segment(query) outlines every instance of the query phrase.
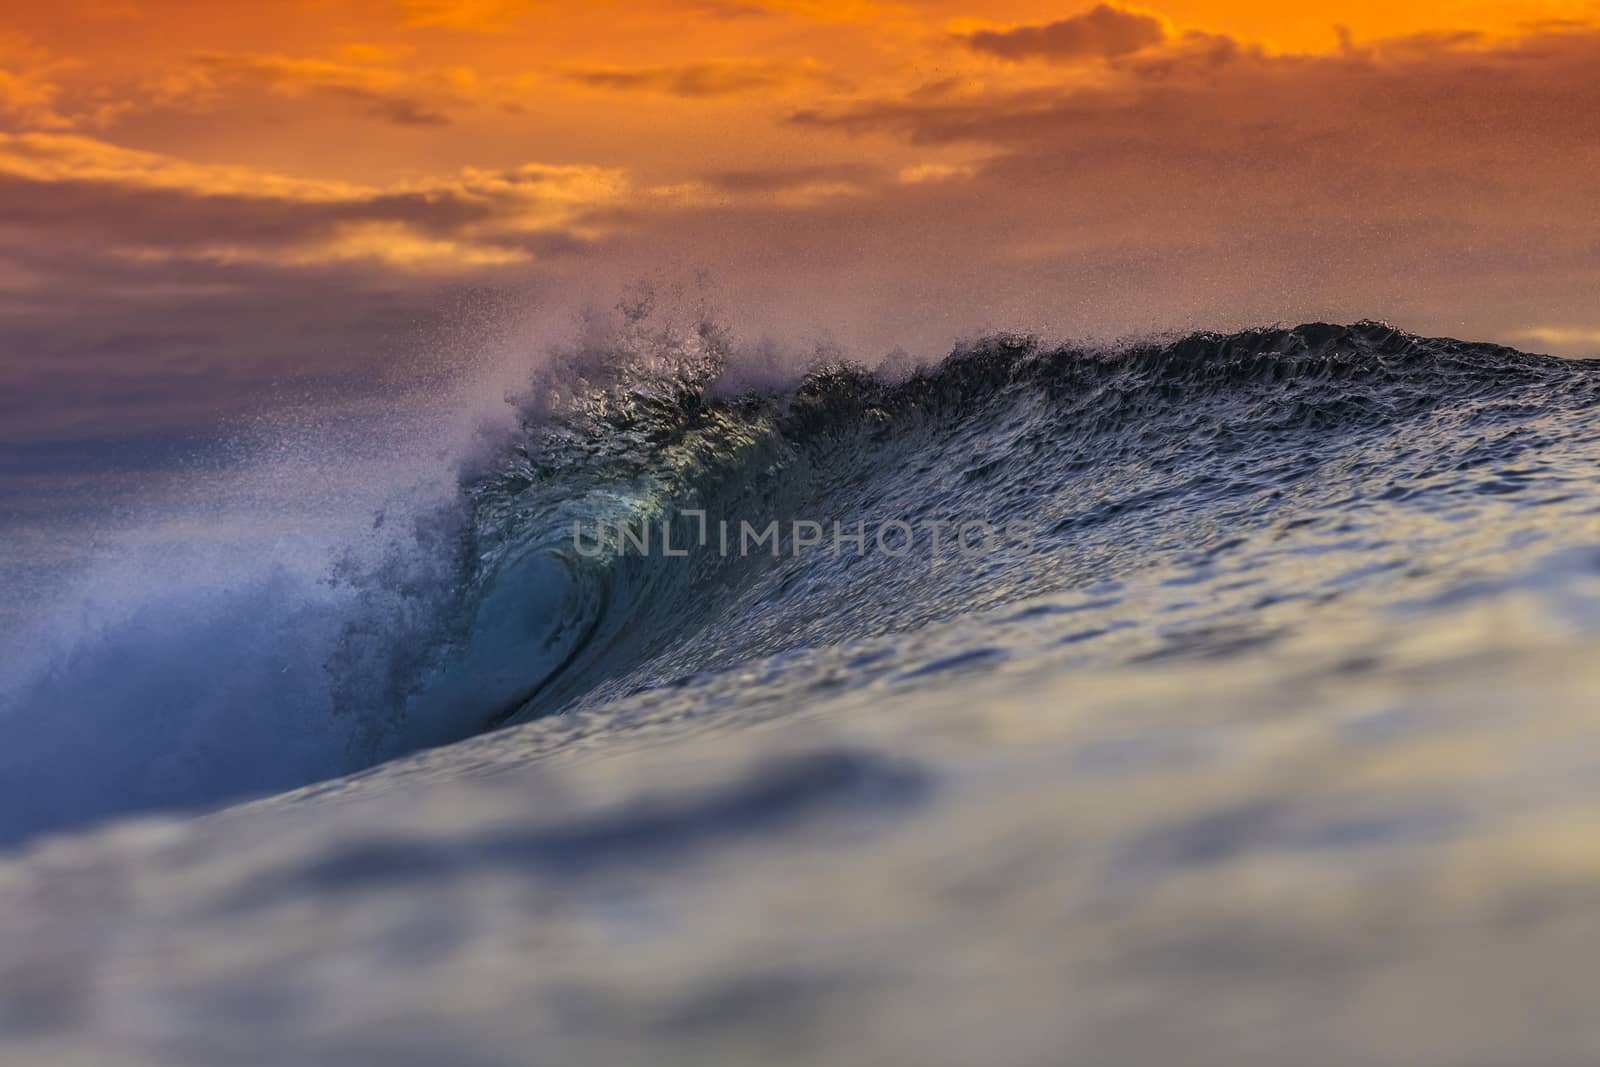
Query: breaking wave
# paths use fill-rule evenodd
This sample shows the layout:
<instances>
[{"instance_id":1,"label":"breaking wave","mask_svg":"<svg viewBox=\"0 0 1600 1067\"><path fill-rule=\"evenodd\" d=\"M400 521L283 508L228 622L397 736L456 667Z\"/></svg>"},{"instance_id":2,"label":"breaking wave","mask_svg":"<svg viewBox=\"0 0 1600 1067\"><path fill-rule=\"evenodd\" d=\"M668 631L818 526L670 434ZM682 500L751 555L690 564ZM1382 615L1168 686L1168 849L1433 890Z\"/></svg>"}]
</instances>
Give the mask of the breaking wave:
<instances>
[{"instance_id":1,"label":"breaking wave","mask_svg":"<svg viewBox=\"0 0 1600 1067\"><path fill-rule=\"evenodd\" d=\"M479 440L448 493L385 508L361 532L296 556L240 560L225 544L206 554L188 545L161 555L137 582L105 583L56 610L3 668L0 702L0 843L131 810L211 805L352 772L397 755L627 692L667 685L783 653L911 629L1063 589L1087 590L1177 561L1202 565L1257 532L1356 515L1383 500L1445 511L1476 494L1538 494L1540 448L1553 434L1572 434L1600 402L1600 363L1532 356L1498 346L1419 338L1377 322L1199 335L1107 349L1047 345L1026 337L996 337L962 347L936 367L888 373L825 359L794 385L754 372L723 329L704 318L685 331L652 331L634 314L616 336L549 360L513 404L514 422ZM800 550L796 522L874 532L896 522L911 529L916 552ZM978 553L932 543L929 530L969 520L1030 531L1026 542ZM701 531L722 521L778 526L776 551L725 552ZM685 556L640 551L622 532L663 529Z\"/></svg>"}]
</instances>

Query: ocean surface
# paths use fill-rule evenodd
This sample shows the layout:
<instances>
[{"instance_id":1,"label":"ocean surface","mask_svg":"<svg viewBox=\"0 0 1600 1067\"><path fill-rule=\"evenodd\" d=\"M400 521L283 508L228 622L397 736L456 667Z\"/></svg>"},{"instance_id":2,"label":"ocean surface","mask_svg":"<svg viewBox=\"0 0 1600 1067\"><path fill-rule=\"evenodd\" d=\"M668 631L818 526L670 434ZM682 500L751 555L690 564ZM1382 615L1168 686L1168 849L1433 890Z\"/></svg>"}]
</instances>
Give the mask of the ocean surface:
<instances>
[{"instance_id":1,"label":"ocean surface","mask_svg":"<svg viewBox=\"0 0 1600 1067\"><path fill-rule=\"evenodd\" d=\"M0 662L0 1057L9 1064L1236 1064L1580 1065L1600 1057L1593 961L1600 950L1600 361L1563 360L1362 324L1210 334L1096 349L991 337L922 370L819 365L795 385L736 368L713 325L545 365L498 425L446 448L437 485L369 501L350 472L415 445L405 434L330 441L351 464L258 467L277 493L346 501L349 526L308 536L293 516L227 506L168 523L118 560L78 569L20 615ZM218 493L240 477L225 466L184 475Z\"/></svg>"}]
</instances>

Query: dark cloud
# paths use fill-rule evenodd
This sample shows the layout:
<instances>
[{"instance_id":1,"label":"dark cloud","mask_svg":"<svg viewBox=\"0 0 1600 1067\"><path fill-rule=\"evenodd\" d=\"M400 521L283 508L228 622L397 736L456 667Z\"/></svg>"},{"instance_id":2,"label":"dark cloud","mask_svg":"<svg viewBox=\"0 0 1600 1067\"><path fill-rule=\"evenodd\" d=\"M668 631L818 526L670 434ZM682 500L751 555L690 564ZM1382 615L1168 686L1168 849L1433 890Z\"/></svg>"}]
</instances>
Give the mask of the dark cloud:
<instances>
[{"instance_id":1,"label":"dark cloud","mask_svg":"<svg viewBox=\"0 0 1600 1067\"><path fill-rule=\"evenodd\" d=\"M768 170L742 170L718 172L704 176L702 180L711 187L731 193L765 194L799 189L820 184L842 184L863 185L882 180L884 174L880 169L860 164L840 164L823 166L797 167Z\"/></svg>"},{"instance_id":2,"label":"dark cloud","mask_svg":"<svg viewBox=\"0 0 1600 1067\"><path fill-rule=\"evenodd\" d=\"M360 113L394 125L416 127L435 127L451 125L451 117L418 99L401 95L388 95L352 87L329 87L320 91L327 96L348 101L356 105Z\"/></svg>"},{"instance_id":3,"label":"dark cloud","mask_svg":"<svg viewBox=\"0 0 1600 1067\"><path fill-rule=\"evenodd\" d=\"M494 205L465 196L430 194L376 194L368 198L327 201L242 196L178 188L156 188L87 179L46 182L31 181L0 173L0 226L49 234L55 243L81 241L104 250L154 248L177 254L207 246L246 246L264 252L328 235L345 223L392 222L429 234L446 235L461 227L494 218Z\"/></svg>"},{"instance_id":4,"label":"dark cloud","mask_svg":"<svg viewBox=\"0 0 1600 1067\"><path fill-rule=\"evenodd\" d=\"M183 258L230 262L256 262L298 268L366 260L373 269L420 269L466 272L582 248L586 222L612 206L627 192L624 177L603 168L531 165L500 171L465 171L455 177L389 187L300 181L238 168L188 165L172 158L132 152L82 137L40 135L0 136L0 233L16 235L15 255L35 259L73 248L87 255L145 263Z\"/></svg>"},{"instance_id":5,"label":"dark cloud","mask_svg":"<svg viewBox=\"0 0 1600 1067\"><path fill-rule=\"evenodd\" d=\"M565 73L570 81L593 88L620 91L647 91L692 98L706 98L782 88L812 82L829 80L827 73L815 63L787 63L750 60L723 60L670 66L573 68Z\"/></svg>"},{"instance_id":6,"label":"dark cloud","mask_svg":"<svg viewBox=\"0 0 1600 1067\"><path fill-rule=\"evenodd\" d=\"M1162 20L1152 15L1129 11L1102 3L1086 13L1042 25L1024 26L1004 31L979 31L962 38L971 49L1013 60L1039 58L1057 61L1072 61L1086 58L1119 56L1161 43L1167 38L1167 29Z\"/></svg>"},{"instance_id":7,"label":"dark cloud","mask_svg":"<svg viewBox=\"0 0 1600 1067\"><path fill-rule=\"evenodd\" d=\"M1141 151L1253 157L1287 148L1336 144L1352 152L1340 168L1380 171L1472 158L1512 158L1517 150L1528 149L1523 166L1548 174L1576 174L1571 158L1551 159L1538 148L1591 149L1600 130L1600 82L1592 77L1592 57L1600 52L1600 29L1581 32L1546 34L1492 47L1467 34L1439 34L1372 43L1332 55L1270 54L1232 39L1208 34L1185 34L1160 49L1125 57L1113 65L1113 80L1095 88L1064 87L975 93L906 94L793 113L794 124L855 134L890 133L924 146L969 143L997 146L1024 156L1059 157L1118 151L1128 161Z\"/></svg>"}]
</instances>

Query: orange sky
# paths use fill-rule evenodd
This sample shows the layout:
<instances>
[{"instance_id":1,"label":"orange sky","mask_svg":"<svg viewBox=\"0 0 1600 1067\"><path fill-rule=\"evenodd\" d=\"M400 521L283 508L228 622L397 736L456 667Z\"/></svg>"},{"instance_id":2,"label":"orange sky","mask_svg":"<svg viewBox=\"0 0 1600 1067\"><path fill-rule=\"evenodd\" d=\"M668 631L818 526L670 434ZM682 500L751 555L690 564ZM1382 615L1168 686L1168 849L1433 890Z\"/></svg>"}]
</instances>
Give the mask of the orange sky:
<instances>
[{"instance_id":1,"label":"orange sky","mask_svg":"<svg viewBox=\"0 0 1600 1067\"><path fill-rule=\"evenodd\" d=\"M196 0L67 0L11 6L0 22L0 414L16 433L73 435L113 411L134 422L196 416L229 389L276 377L356 385L395 350L397 334L460 288L604 291L637 274L707 270L746 331L833 339L868 359L897 344L931 356L962 333L1010 327L1095 336L1324 317L1388 317L1409 328L1571 354L1600 352L1600 2L1360 2L1298 4L1170 0L1147 7L1011 0L655 0L580 4L515 0L300 0L244 6Z\"/></svg>"}]
</instances>

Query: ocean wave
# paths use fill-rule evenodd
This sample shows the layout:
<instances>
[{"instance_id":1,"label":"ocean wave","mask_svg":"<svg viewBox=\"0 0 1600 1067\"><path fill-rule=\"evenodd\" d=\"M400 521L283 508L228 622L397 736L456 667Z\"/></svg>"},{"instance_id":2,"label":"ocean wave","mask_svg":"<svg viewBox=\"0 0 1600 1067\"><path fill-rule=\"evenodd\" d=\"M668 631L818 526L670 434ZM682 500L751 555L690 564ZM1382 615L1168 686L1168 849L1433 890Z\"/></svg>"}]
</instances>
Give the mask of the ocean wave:
<instances>
[{"instance_id":1,"label":"ocean wave","mask_svg":"<svg viewBox=\"0 0 1600 1067\"><path fill-rule=\"evenodd\" d=\"M642 312L607 342L549 362L514 402L515 424L482 443L445 501L379 516L374 535L328 559L144 584L107 614L86 615L6 669L4 705L6 806L0 840L133 810L213 804L350 772L409 751L781 655L903 632L1061 591L1085 591L1179 565L1199 570L1253 538L1287 536L1302 523L1347 521L1376 506L1445 511L1483 493L1533 500L1556 491L1540 449L1555 437L1593 436L1600 364L1527 355L1503 347L1416 337L1381 323L1317 324L1089 348L1000 336L963 346L938 366L890 376L829 359L792 385L751 387L728 332L706 318L674 333L647 330ZM793 524L904 524L916 532L964 518L1032 531L1026 547L979 554L925 544L913 555L795 550ZM777 554L713 551L699 533L720 521L778 524ZM619 530L665 526L686 557L630 551ZM606 533L589 547L574 541L574 528Z\"/></svg>"}]
</instances>

